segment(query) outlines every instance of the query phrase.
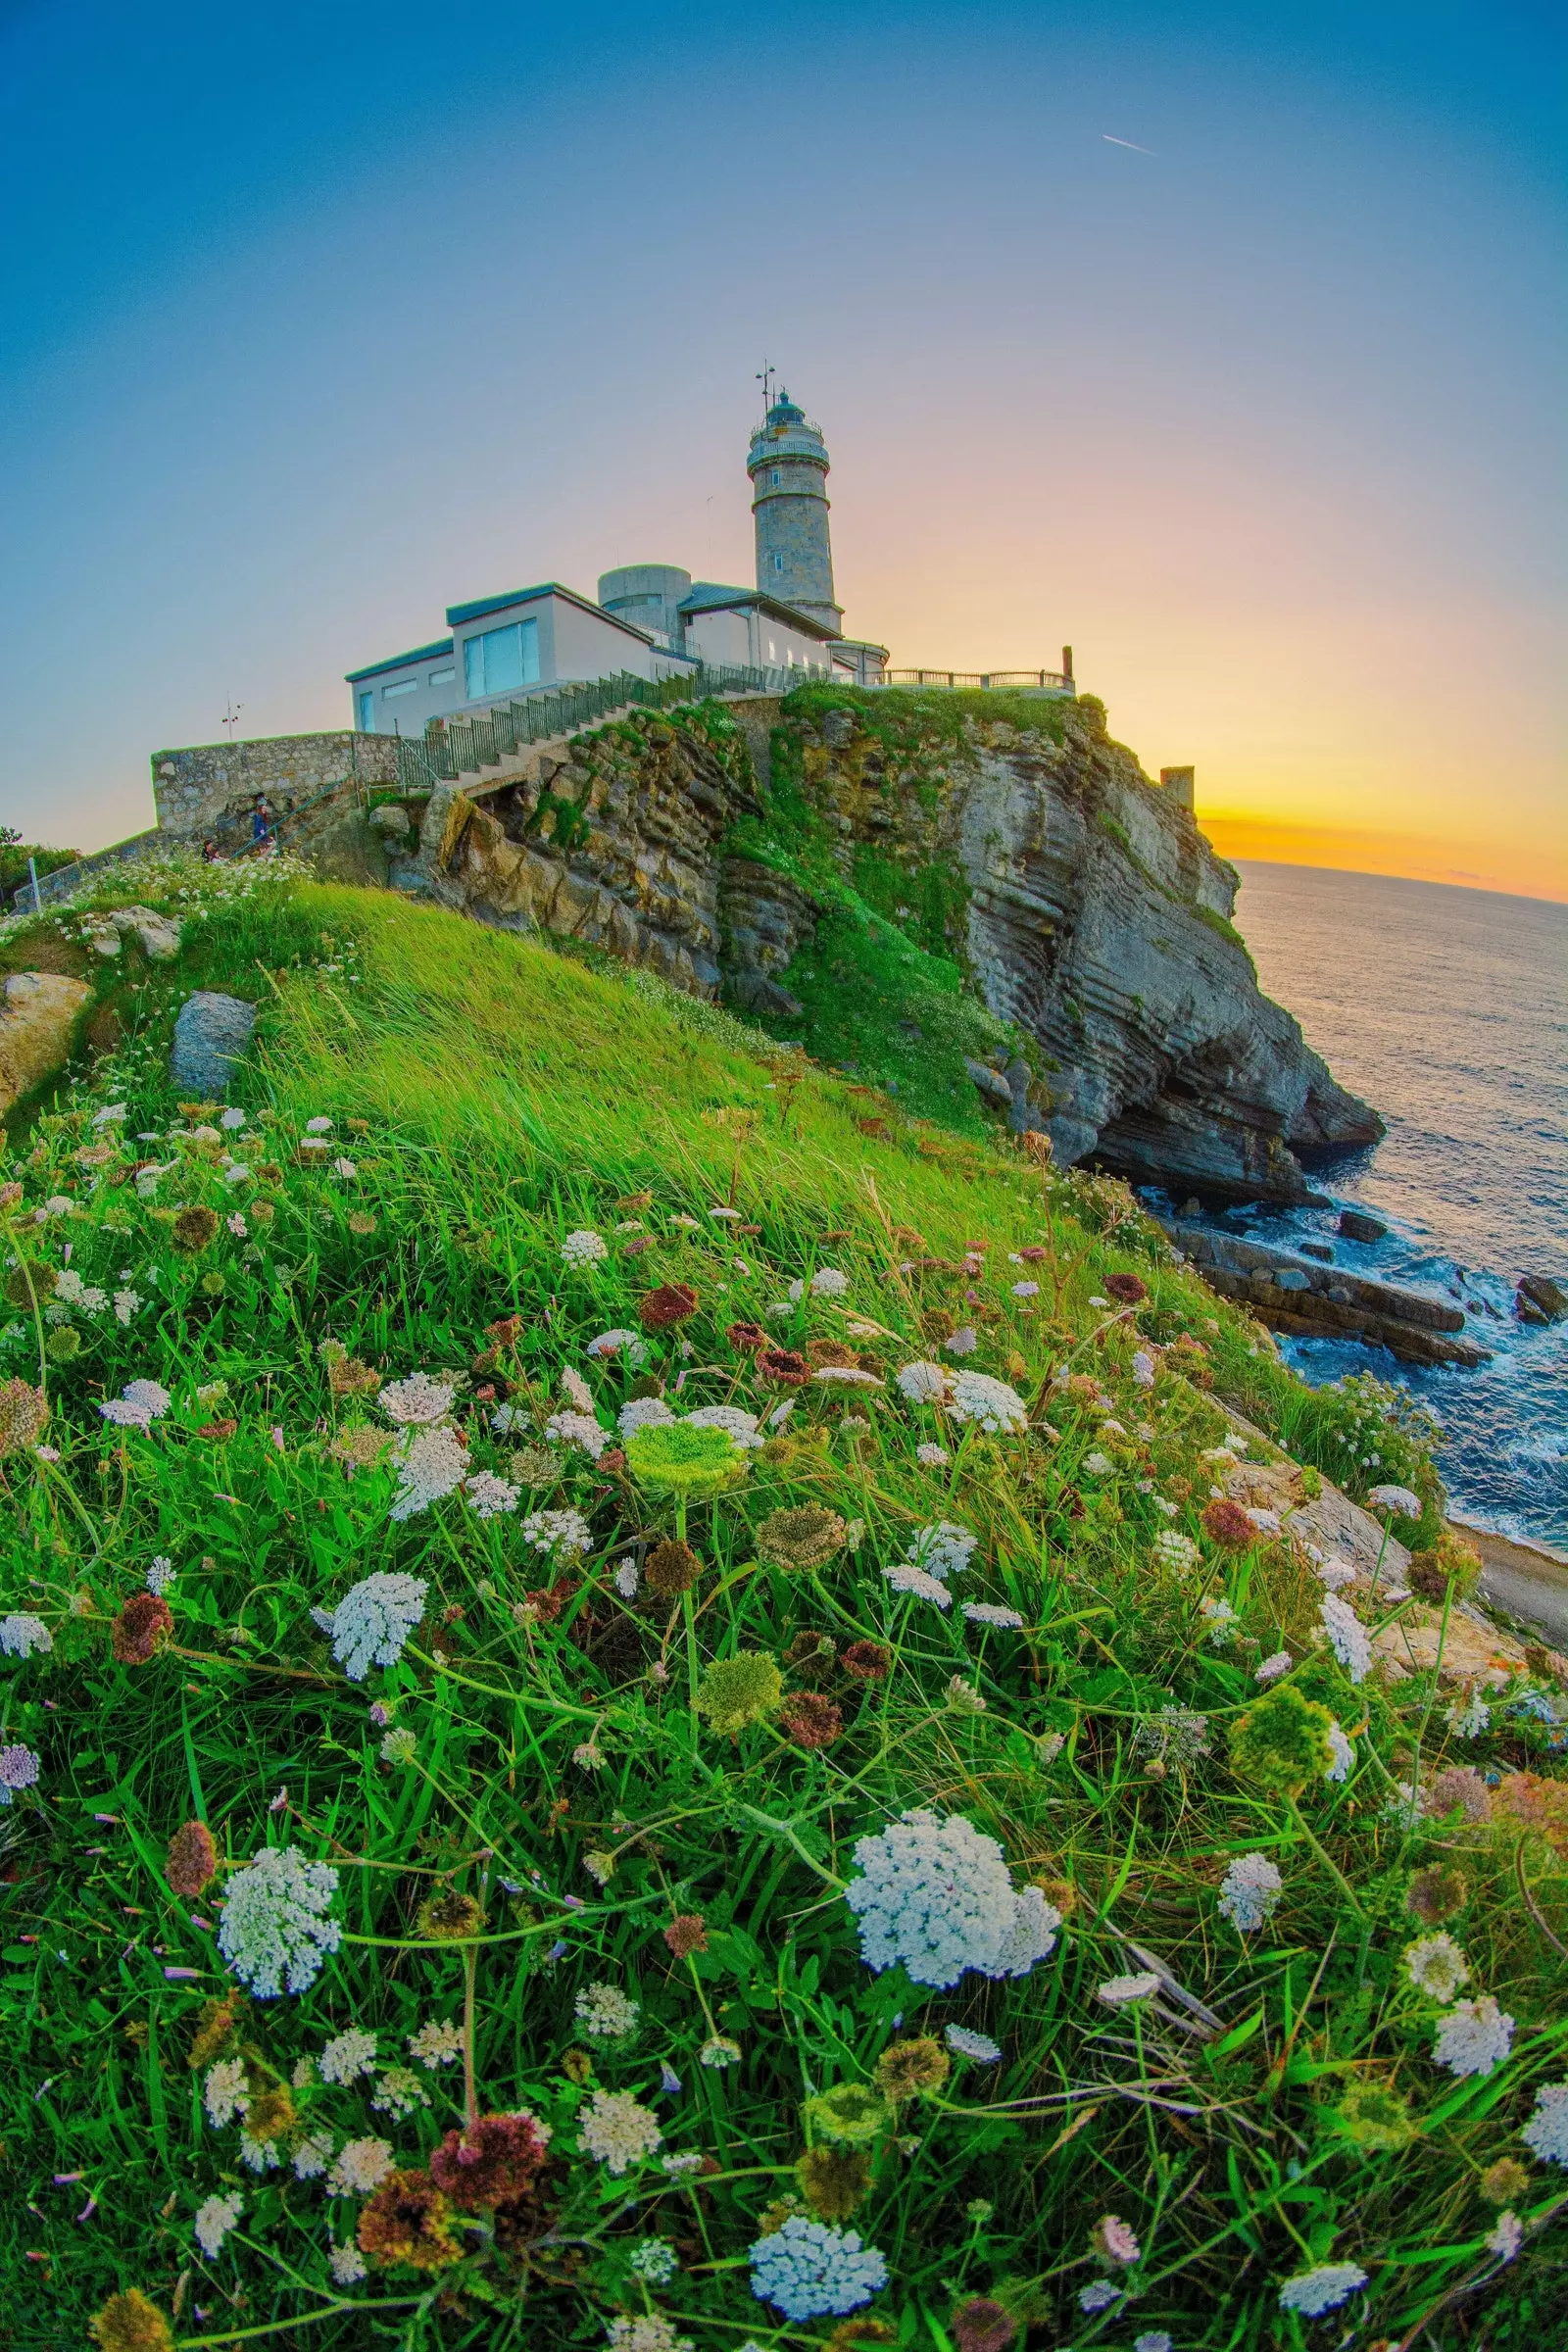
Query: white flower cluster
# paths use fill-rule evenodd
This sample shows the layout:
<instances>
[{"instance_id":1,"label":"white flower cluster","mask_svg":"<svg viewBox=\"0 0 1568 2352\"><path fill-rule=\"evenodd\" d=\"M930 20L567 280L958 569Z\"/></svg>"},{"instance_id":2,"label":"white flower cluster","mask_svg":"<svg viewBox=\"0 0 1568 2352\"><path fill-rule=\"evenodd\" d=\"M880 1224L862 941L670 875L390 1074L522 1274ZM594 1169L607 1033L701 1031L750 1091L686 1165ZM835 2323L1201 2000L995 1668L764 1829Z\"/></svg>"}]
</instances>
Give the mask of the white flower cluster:
<instances>
[{"instance_id":1,"label":"white flower cluster","mask_svg":"<svg viewBox=\"0 0 1568 2352\"><path fill-rule=\"evenodd\" d=\"M1519 2135L1540 2160L1568 2167L1568 2082L1540 2086L1536 2092L1536 2111Z\"/></svg>"},{"instance_id":2,"label":"white flower cluster","mask_svg":"<svg viewBox=\"0 0 1568 2352\"><path fill-rule=\"evenodd\" d=\"M662 2134L656 2117L629 2092L610 2092L599 2087L579 2118L582 2128L581 2146L584 2152L604 2162L612 2175L618 2177L662 2145Z\"/></svg>"},{"instance_id":3,"label":"white flower cluster","mask_svg":"<svg viewBox=\"0 0 1568 2352\"><path fill-rule=\"evenodd\" d=\"M593 1229L577 1229L565 1236L561 1245L561 1256L569 1267L578 1267L605 1260L609 1254L609 1248L603 1236Z\"/></svg>"},{"instance_id":4,"label":"white flower cluster","mask_svg":"<svg viewBox=\"0 0 1568 2352\"><path fill-rule=\"evenodd\" d=\"M789 2321L800 2322L827 2315L845 2315L862 2306L889 2282L886 2259L877 2249L864 2246L858 2232L848 2231L794 2213L777 2230L755 2241L749 2250L754 2296L778 2308Z\"/></svg>"},{"instance_id":5,"label":"white flower cluster","mask_svg":"<svg viewBox=\"0 0 1568 2352\"><path fill-rule=\"evenodd\" d=\"M1446 1932L1420 1938L1406 1947L1403 1957L1405 1971L1414 1986L1430 1998L1444 2004L1453 2001L1463 1984L1469 1980L1470 1970L1461 1946Z\"/></svg>"},{"instance_id":6,"label":"white flower cluster","mask_svg":"<svg viewBox=\"0 0 1568 2352\"><path fill-rule=\"evenodd\" d=\"M885 1832L858 1839L853 1856L862 1875L846 1889L846 1899L858 1920L862 1959L875 1973L901 1961L913 1982L948 1987L971 1968L993 1979L1023 1975L1054 1949L1061 1918L1034 1886L1015 1892L1001 1845L959 1814L943 1819L927 1809L908 1810Z\"/></svg>"},{"instance_id":7,"label":"white flower cluster","mask_svg":"<svg viewBox=\"0 0 1568 2352\"><path fill-rule=\"evenodd\" d=\"M515 1511L520 1497L520 1489L487 1470L467 1476L463 1491L466 1501L476 1518L484 1520Z\"/></svg>"},{"instance_id":8,"label":"white flower cluster","mask_svg":"<svg viewBox=\"0 0 1568 2352\"><path fill-rule=\"evenodd\" d=\"M883 1575L895 1592L913 1594L926 1599L945 1611L952 1605L952 1595L944 1583L924 1569L908 1561L884 1569Z\"/></svg>"},{"instance_id":9,"label":"white flower cluster","mask_svg":"<svg viewBox=\"0 0 1568 2352\"><path fill-rule=\"evenodd\" d=\"M408 2051L429 2070L452 2063L463 2053L463 2031L456 2022L429 2020L407 2039Z\"/></svg>"},{"instance_id":10,"label":"white flower cluster","mask_svg":"<svg viewBox=\"0 0 1568 2352\"><path fill-rule=\"evenodd\" d=\"M618 2038L635 2031L641 2006L618 1987L601 1980L579 1990L574 2000L574 2012L587 2034L599 2038Z\"/></svg>"},{"instance_id":11,"label":"white flower cluster","mask_svg":"<svg viewBox=\"0 0 1568 2352\"><path fill-rule=\"evenodd\" d=\"M328 2083L345 2084L360 2075L372 2071L376 2061L376 2035L360 2029L350 2029L330 2039L324 2046L318 2062L320 2078Z\"/></svg>"},{"instance_id":12,"label":"white flower cluster","mask_svg":"<svg viewBox=\"0 0 1568 2352\"><path fill-rule=\"evenodd\" d=\"M249 2109L250 2101L244 2061L236 2058L217 2061L207 2072L203 2092L203 2104L210 2121L218 2128L223 2128Z\"/></svg>"},{"instance_id":13,"label":"white flower cluster","mask_svg":"<svg viewBox=\"0 0 1568 2352\"><path fill-rule=\"evenodd\" d=\"M945 2039L949 2048L954 2054L977 2063L994 2064L1003 2056L1002 2046L984 2034L950 2023L945 2029Z\"/></svg>"},{"instance_id":14,"label":"white flower cluster","mask_svg":"<svg viewBox=\"0 0 1568 2352\"><path fill-rule=\"evenodd\" d=\"M916 1530L907 1547L907 1560L944 1582L952 1575L966 1570L979 1539L964 1527L945 1520Z\"/></svg>"},{"instance_id":15,"label":"white flower cluster","mask_svg":"<svg viewBox=\"0 0 1568 2352\"><path fill-rule=\"evenodd\" d=\"M592 1413L569 1409L555 1412L546 1421L545 1434L556 1441L580 1447L597 1461L610 1443L610 1435Z\"/></svg>"},{"instance_id":16,"label":"white flower cluster","mask_svg":"<svg viewBox=\"0 0 1568 2352\"><path fill-rule=\"evenodd\" d=\"M453 1385L435 1380L420 1371L399 1381L383 1385L376 1397L376 1403L391 1421L401 1426L432 1426L446 1420L452 1411L456 1393Z\"/></svg>"},{"instance_id":17,"label":"white flower cluster","mask_svg":"<svg viewBox=\"0 0 1568 2352\"><path fill-rule=\"evenodd\" d=\"M396 1664L411 1632L422 1616L428 1586L425 1581L401 1572L376 1571L351 1588L330 1614L333 1654L351 1680L364 1681L371 1662L385 1666Z\"/></svg>"},{"instance_id":18,"label":"white flower cluster","mask_svg":"<svg viewBox=\"0 0 1568 2352\"><path fill-rule=\"evenodd\" d=\"M950 1376L944 1366L928 1360L917 1360L904 1366L896 1375L896 1384L908 1402L942 1404L946 1399Z\"/></svg>"},{"instance_id":19,"label":"white flower cluster","mask_svg":"<svg viewBox=\"0 0 1568 2352\"><path fill-rule=\"evenodd\" d=\"M348 2142L340 2152L327 2177L327 2189L332 2195L371 2194L394 2168L395 2158L391 2143L378 2137L367 2137Z\"/></svg>"},{"instance_id":20,"label":"white flower cluster","mask_svg":"<svg viewBox=\"0 0 1568 2352\"><path fill-rule=\"evenodd\" d=\"M798 1278L789 1285L788 1296L791 1302L799 1303L808 1291L813 1295L839 1297L847 1295L850 1285L847 1277L839 1270L829 1267L816 1269L808 1282Z\"/></svg>"},{"instance_id":21,"label":"white flower cluster","mask_svg":"<svg viewBox=\"0 0 1568 2352\"><path fill-rule=\"evenodd\" d=\"M406 1433L394 1454L399 1484L388 1516L399 1524L424 1511L432 1502L454 1493L468 1476L468 1455L457 1432L441 1424Z\"/></svg>"},{"instance_id":22,"label":"white flower cluster","mask_svg":"<svg viewBox=\"0 0 1568 2352\"><path fill-rule=\"evenodd\" d=\"M963 1602L961 1612L966 1621L1004 1630L1015 1630L1022 1627L1024 1620L1019 1612L999 1604Z\"/></svg>"},{"instance_id":23,"label":"white flower cluster","mask_svg":"<svg viewBox=\"0 0 1568 2352\"><path fill-rule=\"evenodd\" d=\"M219 1947L231 1970L259 1999L276 1997L286 1982L289 1992L300 1993L316 1981L325 1956L337 1950L343 1931L326 1913L337 1892L338 1873L331 1865L304 1859L294 1847L268 1848L230 1878L219 1932Z\"/></svg>"},{"instance_id":24,"label":"white flower cluster","mask_svg":"<svg viewBox=\"0 0 1568 2352\"><path fill-rule=\"evenodd\" d=\"M677 1417L662 1397L638 1397L630 1400L622 1406L617 1416L617 1429L623 1438L628 1438L639 1428L672 1425Z\"/></svg>"},{"instance_id":25,"label":"white flower cluster","mask_svg":"<svg viewBox=\"0 0 1568 2352\"><path fill-rule=\"evenodd\" d=\"M1027 1406L1017 1392L1004 1382L972 1370L961 1369L954 1376L949 1409L956 1420L976 1424L987 1434L995 1435L1024 1430L1027 1425Z\"/></svg>"},{"instance_id":26,"label":"white flower cluster","mask_svg":"<svg viewBox=\"0 0 1568 2352\"><path fill-rule=\"evenodd\" d=\"M542 1551L567 1554L587 1550L591 1542L591 1532L587 1521L579 1512L568 1509L530 1512L521 1522L520 1531L523 1541L533 1547Z\"/></svg>"},{"instance_id":27,"label":"white flower cluster","mask_svg":"<svg viewBox=\"0 0 1568 2352\"><path fill-rule=\"evenodd\" d=\"M1493 1995L1458 2002L1442 2018L1434 2050L1434 2061L1462 2078L1487 2076L1508 2058L1516 2020L1502 2011Z\"/></svg>"},{"instance_id":28,"label":"white flower cluster","mask_svg":"<svg viewBox=\"0 0 1568 2352\"><path fill-rule=\"evenodd\" d=\"M1368 1500L1374 1508L1413 1520L1419 1520L1422 1515L1423 1507L1420 1497L1409 1489L1394 1484L1385 1484L1372 1489Z\"/></svg>"},{"instance_id":29,"label":"white flower cluster","mask_svg":"<svg viewBox=\"0 0 1568 2352\"><path fill-rule=\"evenodd\" d=\"M694 2352L693 2339L676 2334L673 2323L658 2313L647 2313L634 2317L620 2316L609 2324L608 2339L612 2352Z\"/></svg>"},{"instance_id":30,"label":"white flower cluster","mask_svg":"<svg viewBox=\"0 0 1568 2352\"><path fill-rule=\"evenodd\" d=\"M736 1446L746 1449L758 1448L765 1442L760 1433L758 1416L733 1406L713 1405L699 1408L683 1418L687 1427L718 1429L725 1433Z\"/></svg>"},{"instance_id":31,"label":"white flower cluster","mask_svg":"<svg viewBox=\"0 0 1568 2352\"><path fill-rule=\"evenodd\" d=\"M1279 2302L1284 2310L1314 2317L1339 2307L1367 2284L1367 2273L1356 2264L1322 2265L1287 2279L1280 2289Z\"/></svg>"},{"instance_id":32,"label":"white flower cluster","mask_svg":"<svg viewBox=\"0 0 1568 2352\"><path fill-rule=\"evenodd\" d=\"M100 1403L98 1408L102 1416L113 1425L149 1431L153 1421L162 1418L168 1411L172 1402L171 1393L154 1380L136 1379L125 1385L119 1399Z\"/></svg>"},{"instance_id":33,"label":"white flower cluster","mask_svg":"<svg viewBox=\"0 0 1568 2352\"><path fill-rule=\"evenodd\" d=\"M108 1294L100 1288L85 1285L78 1271L66 1267L56 1276L53 1301L92 1316L102 1311L109 1305Z\"/></svg>"},{"instance_id":34,"label":"white flower cluster","mask_svg":"<svg viewBox=\"0 0 1568 2352\"><path fill-rule=\"evenodd\" d=\"M27 1657L35 1653L49 1653L53 1647L53 1638L46 1624L35 1615L22 1613L0 1617L0 1651L9 1656Z\"/></svg>"},{"instance_id":35,"label":"white flower cluster","mask_svg":"<svg viewBox=\"0 0 1568 2352\"><path fill-rule=\"evenodd\" d=\"M198 2207L194 2220L194 2233L203 2252L212 2260L218 2256L225 2239L236 2225L243 2209L243 2200L238 2194L231 2193L211 2195Z\"/></svg>"},{"instance_id":36,"label":"white flower cluster","mask_svg":"<svg viewBox=\"0 0 1568 2352\"><path fill-rule=\"evenodd\" d=\"M598 1359L618 1358L634 1371L640 1369L648 1354L647 1343L639 1333L631 1329L616 1327L604 1332L588 1343L584 1352Z\"/></svg>"},{"instance_id":37,"label":"white flower cluster","mask_svg":"<svg viewBox=\"0 0 1568 2352\"><path fill-rule=\"evenodd\" d=\"M1157 1565L1178 1575L1188 1573L1198 1566L1200 1558L1200 1547L1191 1538L1172 1530L1165 1530L1155 1535L1152 1547L1152 1555Z\"/></svg>"},{"instance_id":38,"label":"white flower cluster","mask_svg":"<svg viewBox=\"0 0 1568 2352\"><path fill-rule=\"evenodd\" d=\"M1236 1858L1223 1880L1219 1909L1242 1934L1256 1931L1266 1923L1282 1894L1284 1882L1276 1865L1264 1854L1254 1851Z\"/></svg>"},{"instance_id":39,"label":"white flower cluster","mask_svg":"<svg viewBox=\"0 0 1568 2352\"><path fill-rule=\"evenodd\" d=\"M1348 1603L1336 1593L1330 1593L1320 1605L1320 1617L1335 1654L1348 1673L1351 1682L1357 1685L1363 1681L1372 1663L1371 1642L1367 1629Z\"/></svg>"}]
</instances>

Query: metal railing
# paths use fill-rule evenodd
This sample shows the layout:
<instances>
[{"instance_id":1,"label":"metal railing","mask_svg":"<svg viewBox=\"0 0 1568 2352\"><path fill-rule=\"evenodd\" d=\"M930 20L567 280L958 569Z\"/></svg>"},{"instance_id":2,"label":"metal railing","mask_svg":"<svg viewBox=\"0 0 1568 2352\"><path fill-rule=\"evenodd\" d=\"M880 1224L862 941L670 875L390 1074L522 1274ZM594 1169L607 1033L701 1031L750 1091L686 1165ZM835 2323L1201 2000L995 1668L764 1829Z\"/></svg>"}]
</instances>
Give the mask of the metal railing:
<instances>
[{"instance_id":1,"label":"metal railing","mask_svg":"<svg viewBox=\"0 0 1568 2352\"><path fill-rule=\"evenodd\" d=\"M539 692L475 716L431 721L422 740L396 739L397 783L406 795L429 794L440 783L503 763L527 745L569 734L611 711L631 705L658 710L716 697L784 692L803 681L800 671L701 664L692 671L651 680L628 672Z\"/></svg>"},{"instance_id":2,"label":"metal railing","mask_svg":"<svg viewBox=\"0 0 1568 2352\"><path fill-rule=\"evenodd\" d=\"M1044 669L982 673L966 673L935 669L903 669L887 671L882 682L888 685L943 688L947 689L1051 691L1069 693L1074 692L1074 680L1067 674Z\"/></svg>"}]
</instances>

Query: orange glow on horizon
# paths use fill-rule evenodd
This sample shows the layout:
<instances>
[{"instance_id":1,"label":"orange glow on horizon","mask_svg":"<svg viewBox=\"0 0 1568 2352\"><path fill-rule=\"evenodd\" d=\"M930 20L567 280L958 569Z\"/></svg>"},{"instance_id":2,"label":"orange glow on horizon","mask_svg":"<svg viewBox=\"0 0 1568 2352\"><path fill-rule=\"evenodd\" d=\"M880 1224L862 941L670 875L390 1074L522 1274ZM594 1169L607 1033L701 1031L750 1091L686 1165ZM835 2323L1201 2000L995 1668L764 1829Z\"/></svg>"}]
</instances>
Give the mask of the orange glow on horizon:
<instances>
[{"instance_id":1,"label":"orange glow on horizon","mask_svg":"<svg viewBox=\"0 0 1568 2352\"><path fill-rule=\"evenodd\" d=\"M1483 842L1332 825L1320 825L1199 808L1199 825L1219 855L1229 859L1251 859L1385 875L1498 892L1568 904L1568 863L1541 844L1532 852L1510 843Z\"/></svg>"}]
</instances>

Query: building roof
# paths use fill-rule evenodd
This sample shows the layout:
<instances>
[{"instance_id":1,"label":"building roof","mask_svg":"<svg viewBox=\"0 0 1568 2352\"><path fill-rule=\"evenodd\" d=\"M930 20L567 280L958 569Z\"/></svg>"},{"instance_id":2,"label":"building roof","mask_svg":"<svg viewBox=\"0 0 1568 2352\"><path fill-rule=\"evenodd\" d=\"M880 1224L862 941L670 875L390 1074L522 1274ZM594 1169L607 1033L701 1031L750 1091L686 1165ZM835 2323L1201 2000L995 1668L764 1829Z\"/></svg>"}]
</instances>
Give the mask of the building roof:
<instances>
[{"instance_id":1,"label":"building roof","mask_svg":"<svg viewBox=\"0 0 1568 2352\"><path fill-rule=\"evenodd\" d=\"M445 655L450 657L454 650L454 641L450 637L346 674L346 682L354 683L368 677L417 662Z\"/></svg>"},{"instance_id":2,"label":"building roof","mask_svg":"<svg viewBox=\"0 0 1568 2352\"><path fill-rule=\"evenodd\" d=\"M698 582L676 608L680 612L693 614L705 612L744 608L754 608L779 622L797 628L824 642L837 642L838 633L797 608L760 591L731 587L716 583Z\"/></svg>"},{"instance_id":3,"label":"building roof","mask_svg":"<svg viewBox=\"0 0 1568 2352\"><path fill-rule=\"evenodd\" d=\"M456 627L497 612L549 597L558 597L610 625L632 635L645 644L653 644L653 639L647 632L558 582L548 581L529 588L495 596L448 609L446 614L449 626Z\"/></svg>"}]
</instances>

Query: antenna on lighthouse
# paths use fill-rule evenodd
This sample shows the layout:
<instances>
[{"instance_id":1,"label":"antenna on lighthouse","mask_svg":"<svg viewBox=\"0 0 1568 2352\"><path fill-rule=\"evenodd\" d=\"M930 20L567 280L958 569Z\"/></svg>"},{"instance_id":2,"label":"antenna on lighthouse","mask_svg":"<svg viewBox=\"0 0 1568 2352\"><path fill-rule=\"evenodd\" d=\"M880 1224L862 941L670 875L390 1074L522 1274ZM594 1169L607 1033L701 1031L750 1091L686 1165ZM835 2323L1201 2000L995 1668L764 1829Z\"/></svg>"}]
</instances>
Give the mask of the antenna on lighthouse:
<instances>
[{"instance_id":1,"label":"antenna on lighthouse","mask_svg":"<svg viewBox=\"0 0 1568 2352\"><path fill-rule=\"evenodd\" d=\"M764 416L772 405L772 382L776 372L770 363L765 362L763 367L755 379L762 386Z\"/></svg>"}]
</instances>

